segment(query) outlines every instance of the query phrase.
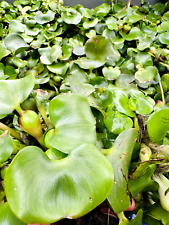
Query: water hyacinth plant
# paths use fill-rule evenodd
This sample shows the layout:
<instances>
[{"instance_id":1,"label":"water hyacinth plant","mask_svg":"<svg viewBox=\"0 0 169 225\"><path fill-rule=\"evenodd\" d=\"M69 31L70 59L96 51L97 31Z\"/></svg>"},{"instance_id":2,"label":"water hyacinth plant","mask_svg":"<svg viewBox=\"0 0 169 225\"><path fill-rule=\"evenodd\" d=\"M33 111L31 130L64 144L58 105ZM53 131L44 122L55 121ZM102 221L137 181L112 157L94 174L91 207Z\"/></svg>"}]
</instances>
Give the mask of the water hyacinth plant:
<instances>
[{"instance_id":1,"label":"water hyacinth plant","mask_svg":"<svg viewBox=\"0 0 169 225\"><path fill-rule=\"evenodd\" d=\"M63 1L49 0L17 0L12 5L4 1L0 1L0 153L0 224L12 225L39 224L64 224L70 220L79 225L96 223L100 221L104 224L135 225L149 224L165 225L169 224L168 190L169 186L169 77L168 71L169 67L168 33L169 27L169 3L159 3L153 6L146 2L139 6L130 6L123 2L110 4L104 3L93 9L84 8L81 4L74 7L64 6Z\"/></svg>"}]
</instances>

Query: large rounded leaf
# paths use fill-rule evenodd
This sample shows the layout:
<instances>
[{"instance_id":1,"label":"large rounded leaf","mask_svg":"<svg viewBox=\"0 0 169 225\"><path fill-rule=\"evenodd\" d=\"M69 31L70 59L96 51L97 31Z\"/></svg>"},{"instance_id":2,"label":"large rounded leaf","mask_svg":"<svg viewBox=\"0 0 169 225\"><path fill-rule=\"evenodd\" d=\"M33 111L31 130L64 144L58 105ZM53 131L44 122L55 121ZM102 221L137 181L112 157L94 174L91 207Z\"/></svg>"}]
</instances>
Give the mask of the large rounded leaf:
<instances>
[{"instance_id":1,"label":"large rounded leaf","mask_svg":"<svg viewBox=\"0 0 169 225\"><path fill-rule=\"evenodd\" d=\"M103 61L113 56L114 62L117 62L119 60L120 56L119 52L115 49L110 39L110 38L99 35L98 35L94 37L93 37L86 42L85 47L85 52L87 57L93 60L98 60Z\"/></svg>"},{"instance_id":2,"label":"large rounded leaf","mask_svg":"<svg viewBox=\"0 0 169 225\"><path fill-rule=\"evenodd\" d=\"M13 213L10 208L8 203L7 202L1 205L0 206L0 224L3 225L26 225L26 224L18 219Z\"/></svg>"},{"instance_id":3,"label":"large rounded leaf","mask_svg":"<svg viewBox=\"0 0 169 225\"><path fill-rule=\"evenodd\" d=\"M50 160L45 153L40 149L38 147L32 146L27 147L20 151L9 166L5 178L5 190L8 202L13 212L23 221L27 223L51 223L59 220L63 218L77 218L87 213L103 202L110 193L113 183L113 170L109 162L95 146L91 144L83 144L71 152L67 157L60 160Z\"/></svg>"},{"instance_id":4,"label":"large rounded leaf","mask_svg":"<svg viewBox=\"0 0 169 225\"><path fill-rule=\"evenodd\" d=\"M10 113L15 109L17 108L19 104L25 100L29 95L34 87L35 83L35 80L34 75L30 75L28 76L20 79L12 80L0 80L0 114L6 114Z\"/></svg>"},{"instance_id":5,"label":"large rounded leaf","mask_svg":"<svg viewBox=\"0 0 169 225\"><path fill-rule=\"evenodd\" d=\"M152 114L149 118L147 122L147 127L149 136L151 140L157 143L163 139L166 135L166 134L169 130L169 109L162 109Z\"/></svg>"},{"instance_id":6,"label":"large rounded leaf","mask_svg":"<svg viewBox=\"0 0 169 225\"><path fill-rule=\"evenodd\" d=\"M90 108L89 104L86 98L79 94L68 94L66 95L60 95L56 97L50 102L49 109L49 113L50 119L55 128L50 130L46 133L44 141L47 147L53 147L68 154L73 148L77 147L83 143L91 143L95 145L96 141L95 120Z\"/></svg>"}]
</instances>

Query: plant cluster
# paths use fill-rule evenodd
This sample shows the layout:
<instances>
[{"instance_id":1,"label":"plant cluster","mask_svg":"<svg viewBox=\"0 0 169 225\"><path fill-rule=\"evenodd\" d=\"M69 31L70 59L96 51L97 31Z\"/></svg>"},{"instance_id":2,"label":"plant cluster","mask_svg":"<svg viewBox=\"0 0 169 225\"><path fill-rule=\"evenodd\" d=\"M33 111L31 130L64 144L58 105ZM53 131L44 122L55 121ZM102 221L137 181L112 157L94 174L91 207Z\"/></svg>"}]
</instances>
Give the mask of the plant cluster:
<instances>
[{"instance_id":1,"label":"plant cluster","mask_svg":"<svg viewBox=\"0 0 169 225\"><path fill-rule=\"evenodd\" d=\"M74 219L81 217L97 207L106 200L112 212L117 218L115 223L121 225L139 225L143 222L147 225L169 225L169 131L169 3L159 3L153 6L146 2L139 6L125 6L126 3L108 4L104 3L93 9L84 8L81 4L74 7L64 6L63 2L54 0L17 0L12 5L4 1L0 2L0 132L0 224L13 225L54 223L65 218ZM125 212L134 201L135 207L133 212ZM134 213L135 218L129 218Z\"/></svg>"}]
</instances>

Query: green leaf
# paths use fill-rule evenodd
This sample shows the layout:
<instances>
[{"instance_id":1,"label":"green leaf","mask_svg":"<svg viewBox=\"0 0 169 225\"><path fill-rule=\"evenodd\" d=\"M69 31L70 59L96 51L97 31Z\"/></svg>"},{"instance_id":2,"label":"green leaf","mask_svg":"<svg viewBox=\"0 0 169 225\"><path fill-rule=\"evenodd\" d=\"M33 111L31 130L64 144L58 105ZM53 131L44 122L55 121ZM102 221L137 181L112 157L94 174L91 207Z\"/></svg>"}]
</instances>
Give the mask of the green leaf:
<instances>
[{"instance_id":1,"label":"green leaf","mask_svg":"<svg viewBox=\"0 0 169 225\"><path fill-rule=\"evenodd\" d=\"M153 66L153 63L152 58L150 54L145 52L141 52L137 54L135 58L135 59L138 64L144 68L151 66Z\"/></svg>"},{"instance_id":2,"label":"green leaf","mask_svg":"<svg viewBox=\"0 0 169 225\"><path fill-rule=\"evenodd\" d=\"M35 80L34 75L30 75L28 76L20 79L12 80L0 80L0 114L6 114L10 113L19 106L19 104L23 102L29 95L33 89L33 88L35 84Z\"/></svg>"},{"instance_id":3,"label":"green leaf","mask_svg":"<svg viewBox=\"0 0 169 225\"><path fill-rule=\"evenodd\" d=\"M12 153L14 148L13 142L8 131L7 133L6 131L1 135L0 136L0 163L2 163L8 160Z\"/></svg>"},{"instance_id":4,"label":"green leaf","mask_svg":"<svg viewBox=\"0 0 169 225\"><path fill-rule=\"evenodd\" d=\"M25 28L24 24L20 23L22 22L18 20L14 20L10 21L9 25L9 29L10 33L15 33L24 32Z\"/></svg>"},{"instance_id":5,"label":"green leaf","mask_svg":"<svg viewBox=\"0 0 169 225\"><path fill-rule=\"evenodd\" d=\"M41 56L40 57L42 63L45 64L52 64L52 63L57 61L57 60L62 54L62 50L60 46L59 45L55 45L51 47L39 48L38 50Z\"/></svg>"},{"instance_id":6,"label":"green leaf","mask_svg":"<svg viewBox=\"0 0 169 225\"><path fill-rule=\"evenodd\" d=\"M93 115L91 112L89 104L86 98L79 94L68 94L66 95L60 95L56 97L50 102L49 109L49 113L50 119L55 128L50 130L46 133L44 141L47 147L53 147L68 154L71 150L83 143L91 143L95 145L96 141L95 120Z\"/></svg>"},{"instance_id":7,"label":"green leaf","mask_svg":"<svg viewBox=\"0 0 169 225\"><path fill-rule=\"evenodd\" d=\"M57 64L53 64L46 67L50 70L48 71L50 71L56 74L63 75L61 76L65 75L67 70L69 66L69 63L65 62L67 63L58 62Z\"/></svg>"},{"instance_id":8,"label":"green leaf","mask_svg":"<svg viewBox=\"0 0 169 225\"><path fill-rule=\"evenodd\" d=\"M7 225L12 225L10 224L19 225L26 225L26 224L17 218L11 210L9 206L8 202L1 204L0 207L0 224Z\"/></svg>"},{"instance_id":9,"label":"green leaf","mask_svg":"<svg viewBox=\"0 0 169 225\"><path fill-rule=\"evenodd\" d=\"M139 28L135 27L133 27L128 34L125 34L121 29L119 32L120 34L125 40L130 41L137 39L138 39L141 34L141 32Z\"/></svg>"},{"instance_id":10,"label":"green leaf","mask_svg":"<svg viewBox=\"0 0 169 225\"><path fill-rule=\"evenodd\" d=\"M124 216L121 217L123 218L120 218L119 225L137 225L135 224L140 225L144 224L142 222L143 211L141 208L137 213L137 215L133 218L135 219L129 220ZM122 215L124 215L123 213ZM118 215L119 217L119 214Z\"/></svg>"},{"instance_id":11,"label":"green leaf","mask_svg":"<svg viewBox=\"0 0 169 225\"><path fill-rule=\"evenodd\" d=\"M118 51L116 50L111 41L110 38L99 35L98 35L94 37L93 37L86 42L85 45L85 50L86 56L90 59L94 60L98 60L103 61L113 56L113 59L114 63L118 61L120 59L120 55Z\"/></svg>"},{"instance_id":12,"label":"green leaf","mask_svg":"<svg viewBox=\"0 0 169 225\"><path fill-rule=\"evenodd\" d=\"M7 56L11 53L10 52L6 47L4 44L0 44L0 52L1 52L0 56L0 60L6 56Z\"/></svg>"},{"instance_id":13,"label":"green leaf","mask_svg":"<svg viewBox=\"0 0 169 225\"><path fill-rule=\"evenodd\" d=\"M104 67L102 71L104 76L107 80L114 80L118 78L121 72L120 71L118 67L112 68L114 67Z\"/></svg>"},{"instance_id":14,"label":"green leaf","mask_svg":"<svg viewBox=\"0 0 169 225\"><path fill-rule=\"evenodd\" d=\"M136 179L132 180L134 179L129 179L128 181L129 189L131 193L131 194L133 197L137 195L138 193L152 191L157 191L158 189L158 185L156 181L155 183L155 181L151 179L152 175L153 175L156 168L156 165L152 164L154 165L150 165L145 173L141 176Z\"/></svg>"},{"instance_id":15,"label":"green leaf","mask_svg":"<svg viewBox=\"0 0 169 225\"><path fill-rule=\"evenodd\" d=\"M159 203L157 203L153 204L147 211L146 214L152 217L157 220L162 222L164 224L168 225L169 223L169 212L163 209Z\"/></svg>"},{"instance_id":16,"label":"green leaf","mask_svg":"<svg viewBox=\"0 0 169 225\"><path fill-rule=\"evenodd\" d=\"M59 59L64 60L68 60L70 57L72 53L72 45L68 43L67 43L63 45L62 48L62 54L59 58Z\"/></svg>"},{"instance_id":17,"label":"green leaf","mask_svg":"<svg viewBox=\"0 0 169 225\"><path fill-rule=\"evenodd\" d=\"M133 123L131 119L132 118L130 118L125 115L117 113L113 111L108 110L110 111L106 112L105 116L104 117L104 121L105 125L109 131L115 134L119 134L123 131L125 130L133 127Z\"/></svg>"},{"instance_id":18,"label":"green leaf","mask_svg":"<svg viewBox=\"0 0 169 225\"><path fill-rule=\"evenodd\" d=\"M5 45L7 49L16 54L17 54L24 51L28 49L29 47L22 37L18 34L12 33L5 37L4 42Z\"/></svg>"},{"instance_id":19,"label":"green leaf","mask_svg":"<svg viewBox=\"0 0 169 225\"><path fill-rule=\"evenodd\" d=\"M98 18L93 18L95 19L90 20L92 19L88 20L87 20L83 23L83 27L86 29L93 27L98 23Z\"/></svg>"},{"instance_id":20,"label":"green leaf","mask_svg":"<svg viewBox=\"0 0 169 225\"><path fill-rule=\"evenodd\" d=\"M147 127L149 136L151 140L157 143L161 141L166 135L169 130L169 109L162 109L156 112L151 115L150 116L147 122Z\"/></svg>"},{"instance_id":21,"label":"green leaf","mask_svg":"<svg viewBox=\"0 0 169 225\"><path fill-rule=\"evenodd\" d=\"M73 76L70 76L65 80L69 83L71 91L74 93L78 93L83 95L87 97L88 96L95 91L95 89L93 85L87 83L83 83L77 80L75 80Z\"/></svg>"},{"instance_id":22,"label":"green leaf","mask_svg":"<svg viewBox=\"0 0 169 225\"><path fill-rule=\"evenodd\" d=\"M111 16L112 17L108 17L105 22L106 22L106 26L107 25L109 30L113 30L117 31L118 29L117 21L115 17Z\"/></svg>"},{"instance_id":23,"label":"green leaf","mask_svg":"<svg viewBox=\"0 0 169 225\"><path fill-rule=\"evenodd\" d=\"M159 35L159 40L161 43L169 45L169 32L164 32Z\"/></svg>"},{"instance_id":24,"label":"green leaf","mask_svg":"<svg viewBox=\"0 0 169 225\"><path fill-rule=\"evenodd\" d=\"M89 59L85 57L82 57L77 60L75 60L75 63L78 65L83 69L91 69L98 68L104 65L106 61L104 60L95 60Z\"/></svg>"},{"instance_id":25,"label":"green leaf","mask_svg":"<svg viewBox=\"0 0 169 225\"><path fill-rule=\"evenodd\" d=\"M148 96L143 97L145 98L139 97L138 96L137 102L136 113L143 115L145 115L150 114L153 110L154 104L155 106L155 101Z\"/></svg>"},{"instance_id":26,"label":"green leaf","mask_svg":"<svg viewBox=\"0 0 169 225\"><path fill-rule=\"evenodd\" d=\"M55 13L53 11L49 10L47 12L43 14L41 11L38 11L36 14L35 19L38 24L44 24L54 20L55 16Z\"/></svg>"},{"instance_id":27,"label":"green leaf","mask_svg":"<svg viewBox=\"0 0 169 225\"><path fill-rule=\"evenodd\" d=\"M111 207L114 211L116 213L122 212L123 211L127 209L130 205L130 194L128 188L128 172L132 154L135 144L135 142L138 136L138 131L135 129L131 128L120 133L120 134L115 141L112 148L109 151L108 149L108 153L107 157L111 163L113 167L114 171L114 184L110 194L108 197L108 201Z\"/></svg>"},{"instance_id":28,"label":"green leaf","mask_svg":"<svg viewBox=\"0 0 169 225\"><path fill-rule=\"evenodd\" d=\"M91 144L84 144L74 149L67 157L57 160L50 160L46 154L40 149L34 146L29 146L21 150L16 156L8 168L5 177L5 190L8 202L11 208L18 218L27 223L52 223L65 218L78 218L89 212L103 202L109 194L113 184L113 170L109 162L95 146Z\"/></svg>"},{"instance_id":29,"label":"green leaf","mask_svg":"<svg viewBox=\"0 0 169 225\"><path fill-rule=\"evenodd\" d=\"M169 74L164 74L161 78L162 85L166 85L165 86L167 89L168 92L169 88Z\"/></svg>"},{"instance_id":30,"label":"green leaf","mask_svg":"<svg viewBox=\"0 0 169 225\"><path fill-rule=\"evenodd\" d=\"M153 42L152 38L147 35L145 35L145 36L140 38L139 41L138 46L137 44L137 48L141 51L145 50L145 49L150 47L151 43Z\"/></svg>"},{"instance_id":31,"label":"green leaf","mask_svg":"<svg viewBox=\"0 0 169 225\"><path fill-rule=\"evenodd\" d=\"M76 24L80 23L82 16L80 13L73 8L70 8L66 9L67 10L61 12L61 17L65 23L70 24Z\"/></svg>"},{"instance_id":32,"label":"green leaf","mask_svg":"<svg viewBox=\"0 0 169 225\"><path fill-rule=\"evenodd\" d=\"M128 96L127 92L124 91L119 89L120 90L115 90L113 93L113 103L115 104L118 111L127 115L127 116L134 117L135 115L135 113L129 109L128 104L129 99Z\"/></svg>"},{"instance_id":33,"label":"green leaf","mask_svg":"<svg viewBox=\"0 0 169 225\"><path fill-rule=\"evenodd\" d=\"M97 6L94 10L95 14L96 12L97 17L102 17L106 16L109 12L111 8L109 4L103 3L101 5Z\"/></svg>"},{"instance_id":34,"label":"green leaf","mask_svg":"<svg viewBox=\"0 0 169 225\"><path fill-rule=\"evenodd\" d=\"M145 83L146 82L151 81L157 76L158 72L157 68L153 66L149 66L144 69L142 68L138 70L135 74L135 78L141 83Z\"/></svg>"}]
</instances>

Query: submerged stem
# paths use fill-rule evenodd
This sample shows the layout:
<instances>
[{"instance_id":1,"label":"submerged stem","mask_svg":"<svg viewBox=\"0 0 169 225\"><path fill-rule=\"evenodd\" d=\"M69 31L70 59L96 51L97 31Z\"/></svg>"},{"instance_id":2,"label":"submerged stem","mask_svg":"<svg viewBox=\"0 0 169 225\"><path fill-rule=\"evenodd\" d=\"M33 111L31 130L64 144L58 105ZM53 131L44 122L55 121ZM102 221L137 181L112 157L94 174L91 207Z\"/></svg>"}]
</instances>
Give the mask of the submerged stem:
<instances>
[{"instance_id":1,"label":"submerged stem","mask_svg":"<svg viewBox=\"0 0 169 225\"><path fill-rule=\"evenodd\" d=\"M0 122L0 129L4 131L8 130L10 133L10 135L19 140L22 141L22 138L21 138L19 133L14 130L15 129L10 128L4 124Z\"/></svg>"},{"instance_id":2,"label":"submerged stem","mask_svg":"<svg viewBox=\"0 0 169 225\"><path fill-rule=\"evenodd\" d=\"M165 100L163 87L162 86L161 81L159 81L160 88L162 97L162 101L165 105Z\"/></svg>"}]
</instances>

